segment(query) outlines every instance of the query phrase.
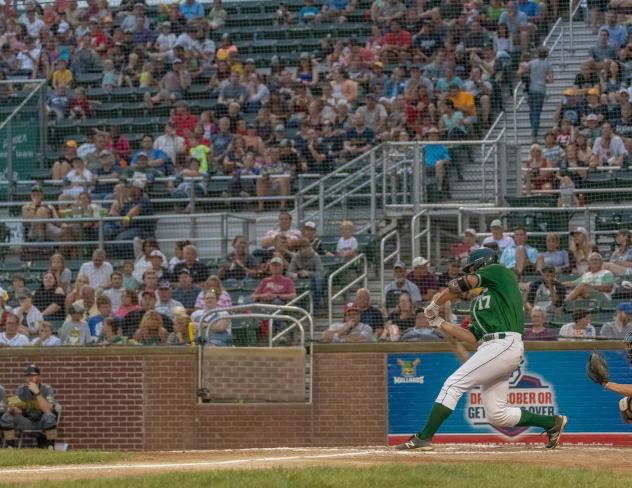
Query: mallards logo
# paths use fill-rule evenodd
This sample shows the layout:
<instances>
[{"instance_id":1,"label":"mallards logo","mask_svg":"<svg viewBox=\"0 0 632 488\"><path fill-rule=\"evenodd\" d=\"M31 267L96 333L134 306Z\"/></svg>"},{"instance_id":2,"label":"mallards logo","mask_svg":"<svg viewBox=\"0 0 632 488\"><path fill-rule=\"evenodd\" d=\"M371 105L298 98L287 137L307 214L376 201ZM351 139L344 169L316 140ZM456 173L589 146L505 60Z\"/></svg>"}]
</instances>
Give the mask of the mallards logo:
<instances>
[{"instance_id":1,"label":"mallards logo","mask_svg":"<svg viewBox=\"0 0 632 488\"><path fill-rule=\"evenodd\" d=\"M417 376L417 367L420 363L422 361L418 358L411 360L405 360L398 358L397 363L400 368L400 376L394 376L393 378L394 384L409 383L415 383L424 384L424 376Z\"/></svg>"}]
</instances>

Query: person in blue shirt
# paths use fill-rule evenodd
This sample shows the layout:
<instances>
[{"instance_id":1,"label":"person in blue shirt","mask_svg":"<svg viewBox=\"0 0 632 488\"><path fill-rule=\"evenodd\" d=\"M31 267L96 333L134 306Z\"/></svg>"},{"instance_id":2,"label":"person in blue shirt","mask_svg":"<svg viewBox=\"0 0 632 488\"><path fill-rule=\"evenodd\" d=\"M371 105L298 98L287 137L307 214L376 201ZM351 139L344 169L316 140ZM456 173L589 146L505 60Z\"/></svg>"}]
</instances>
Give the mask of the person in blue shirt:
<instances>
[{"instance_id":1,"label":"person in blue shirt","mask_svg":"<svg viewBox=\"0 0 632 488\"><path fill-rule=\"evenodd\" d=\"M608 11L606 14L606 23L600 27L600 30L607 30L609 33L608 43L612 46L618 49L622 47L626 44L628 37L628 32L625 26L617 22L617 13L613 11Z\"/></svg>"},{"instance_id":2,"label":"person in blue shirt","mask_svg":"<svg viewBox=\"0 0 632 488\"><path fill-rule=\"evenodd\" d=\"M528 21L533 22L539 20L541 16L541 10L539 5L537 2L529 0L518 0L517 4L519 11L527 15Z\"/></svg>"},{"instance_id":3,"label":"person in blue shirt","mask_svg":"<svg viewBox=\"0 0 632 488\"><path fill-rule=\"evenodd\" d=\"M433 126L427 132L428 139L433 143L424 146L424 164L427 176L433 176L433 172L436 179L437 189L441 192L443 189L443 182L445 174L445 168L450 162L450 158L447 147L445 145L435 142L439 140L439 130Z\"/></svg>"},{"instance_id":4,"label":"person in blue shirt","mask_svg":"<svg viewBox=\"0 0 632 488\"><path fill-rule=\"evenodd\" d=\"M187 22L189 22L196 18L200 18L204 17L204 9L202 5L198 2L194 0L185 0L180 6L180 12Z\"/></svg>"},{"instance_id":5,"label":"person in blue shirt","mask_svg":"<svg viewBox=\"0 0 632 488\"><path fill-rule=\"evenodd\" d=\"M500 263L506 267L512 269L519 277L525 271L535 269L538 253L537 249L528 245L527 242L528 237L525 229L521 226L514 227L514 237L515 245L505 248L500 258Z\"/></svg>"},{"instance_id":6,"label":"person in blue shirt","mask_svg":"<svg viewBox=\"0 0 632 488\"><path fill-rule=\"evenodd\" d=\"M170 169L173 163L167 154L161 149L154 149L153 146L154 141L152 136L148 134L143 136L140 149L133 153L130 163L131 166L136 166L139 154L144 153L148 155L148 166L161 172L164 174L169 174L171 173Z\"/></svg>"},{"instance_id":7,"label":"person in blue shirt","mask_svg":"<svg viewBox=\"0 0 632 488\"><path fill-rule=\"evenodd\" d=\"M313 4L313 0L306 0L306 5L299 10L298 16L298 20L300 24L306 24L314 21L320 12L320 9Z\"/></svg>"}]
</instances>

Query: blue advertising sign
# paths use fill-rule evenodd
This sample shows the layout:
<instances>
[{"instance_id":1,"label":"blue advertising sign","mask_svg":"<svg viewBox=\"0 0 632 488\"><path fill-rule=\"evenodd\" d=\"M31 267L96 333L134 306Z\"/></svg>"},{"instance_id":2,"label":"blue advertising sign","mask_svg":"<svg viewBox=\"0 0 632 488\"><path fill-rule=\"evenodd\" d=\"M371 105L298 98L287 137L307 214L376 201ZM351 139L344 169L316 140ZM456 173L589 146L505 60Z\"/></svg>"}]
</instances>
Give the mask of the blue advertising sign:
<instances>
[{"instance_id":1,"label":"blue advertising sign","mask_svg":"<svg viewBox=\"0 0 632 488\"><path fill-rule=\"evenodd\" d=\"M564 443L588 442L632 444L632 425L623 422L617 405L621 396L605 390L586 378L585 369L590 350L568 351L535 351L526 353L524 362L511 378L508 397L508 405L525 408L537 414L551 415L560 413L568 416L569 420L564 436ZM388 396L389 442L396 443L421 429L446 378L461 365L453 353L418 353L414 354L390 354L388 358ZM435 442L544 442L540 436L541 429L529 427L502 428L493 426L487 421L479 387L463 395L455 410L435 436ZM612 380L621 383L632 383L632 369L624 350L601 351L608 363Z\"/></svg>"}]
</instances>

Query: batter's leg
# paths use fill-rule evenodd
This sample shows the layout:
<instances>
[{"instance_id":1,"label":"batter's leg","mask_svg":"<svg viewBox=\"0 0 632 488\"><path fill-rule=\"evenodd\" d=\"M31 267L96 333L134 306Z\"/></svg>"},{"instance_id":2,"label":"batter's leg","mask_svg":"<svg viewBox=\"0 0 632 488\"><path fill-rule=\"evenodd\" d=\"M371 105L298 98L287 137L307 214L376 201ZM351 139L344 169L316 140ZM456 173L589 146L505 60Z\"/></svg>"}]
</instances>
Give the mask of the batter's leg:
<instances>
[{"instance_id":1,"label":"batter's leg","mask_svg":"<svg viewBox=\"0 0 632 488\"><path fill-rule=\"evenodd\" d=\"M512 427L517 425L521 418L522 410L516 407L509 407L507 399L509 386L509 376L498 378L498 379L489 384L482 386L481 391L481 396L486 416L490 424L501 427Z\"/></svg>"}]
</instances>

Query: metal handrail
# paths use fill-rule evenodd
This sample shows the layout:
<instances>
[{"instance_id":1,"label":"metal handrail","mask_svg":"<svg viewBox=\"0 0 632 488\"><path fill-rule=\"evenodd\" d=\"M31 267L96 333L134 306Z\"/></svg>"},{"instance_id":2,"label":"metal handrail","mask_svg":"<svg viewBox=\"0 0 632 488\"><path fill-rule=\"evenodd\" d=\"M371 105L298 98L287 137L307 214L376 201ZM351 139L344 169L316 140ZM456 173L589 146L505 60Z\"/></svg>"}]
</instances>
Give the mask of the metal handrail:
<instances>
[{"instance_id":1,"label":"metal handrail","mask_svg":"<svg viewBox=\"0 0 632 488\"><path fill-rule=\"evenodd\" d=\"M299 321L300 323L304 320L309 316L313 316L313 297L311 291L307 290L299 295L295 298L287 303L286 306L294 306L301 301L306 298L308 299L308 315L303 316ZM310 323L310 334L309 338L314 340L313 319ZM275 316L280 314L281 310L278 310L271 315ZM271 318L270 329L272 331L272 320Z\"/></svg>"},{"instance_id":2,"label":"metal handrail","mask_svg":"<svg viewBox=\"0 0 632 488\"><path fill-rule=\"evenodd\" d=\"M380 282L382 298L382 304L384 301L384 284L385 264L394 258L399 261L400 257L400 238L399 233L396 229L387 234L381 239L380 244L380 266L379 270L380 274ZM395 250L385 257L385 247L387 242L393 239L395 237L396 246Z\"/></svg>"},{"instance_id":3,"label":"metal handrail","mask_svg":"<svg viewBox=\"0 0 632 488\"><path fill-rule=\"evenodd\" d=\"M574 54L574 18L576 14L581 7L583 1L578 1L573 9L573 0L569 0L569 18L570 44L570 52Z\"/></svg>"},{"instance_id":4,"label":"metal handrail","mask_svg":"<svg viewBox=\"0 0 632 488\"><path fill-rule=\"evenodd\" d=\"M353 258L329 275L328 280L328 295L329 299L328 306L328 313L329 323L331 324L333 317L333 301L361 281L363 282L364 287L367 287L368 279L368 262L365 254L361 253ZM333 295L333 286L334 278L358 262L363 262L363 272L353 280L336 293Z\"/></svg>"},{"instance_id":5,"label":"metal handrail","mask_svg":"<svg viewBox=\"0 0 632 488\"><path fill-rule=\"evenodd\" d=\"M558 34L549 50L548 58L550 57L559 43L561 44L561 52L562 66L565 66L564 32L564 27L562 22L562 18L558 18L554 25L551 28L547 36L541 45L546 46L557 28L560 27L560 33ZM524 94L518 101L518 91L522 88L523 84L520 80L515 87L513 93L513 102L514 146L518 146L517 114L520 107L527 97Z\"/></svg>"},{"instance_id":6,"label":"metal handrail","mask_svg":"<svg viewBox=\"0 0 632 488\"><path fill-rule=\"evenodd\" d=\"M422 237L426 236L427 254L426 258L431 262L431 234L430 236L431 223L430 214L428 213L428 209L423 209L411 218L411 256L413 260L419 255L417 253L418 249L417 244ZM424 214L426 217L426 227L423 231L417 232L417 226L420 219Z\"/></svg>"},{"instance_id":7,"label":"metal handrail","mask_svg":"<svg viewBox=\"0 0 632 488\"><path fill-rule=\"evenodd\" d=\"M268 347L274 347L274 342L294 328L298 327L300 334L300 346L304 348L305 342L305 331L301 322L295 317L288 314L293 313L302 314L310 323L310 329L313 330L313 320L310 314L302 308L288 305L278 305L254 303L234 306L220 309L229 313L229 319L242 318L257 318L273 320L273 316L279 320L290 321L294 324L275 336L272 335L272 327L270 327L269 342ZM239 313L235 314L231 312L251 311L249 310L256 309L285 312L285 314L275 316L271 313ZM214 323L228 317L219 315L207 322L206 325L205 337L208 342L210 328ZM200 324L204 323L204 319L218 310L212 310L204 314L200 319Z\"/></svg>"}]
</instances>

